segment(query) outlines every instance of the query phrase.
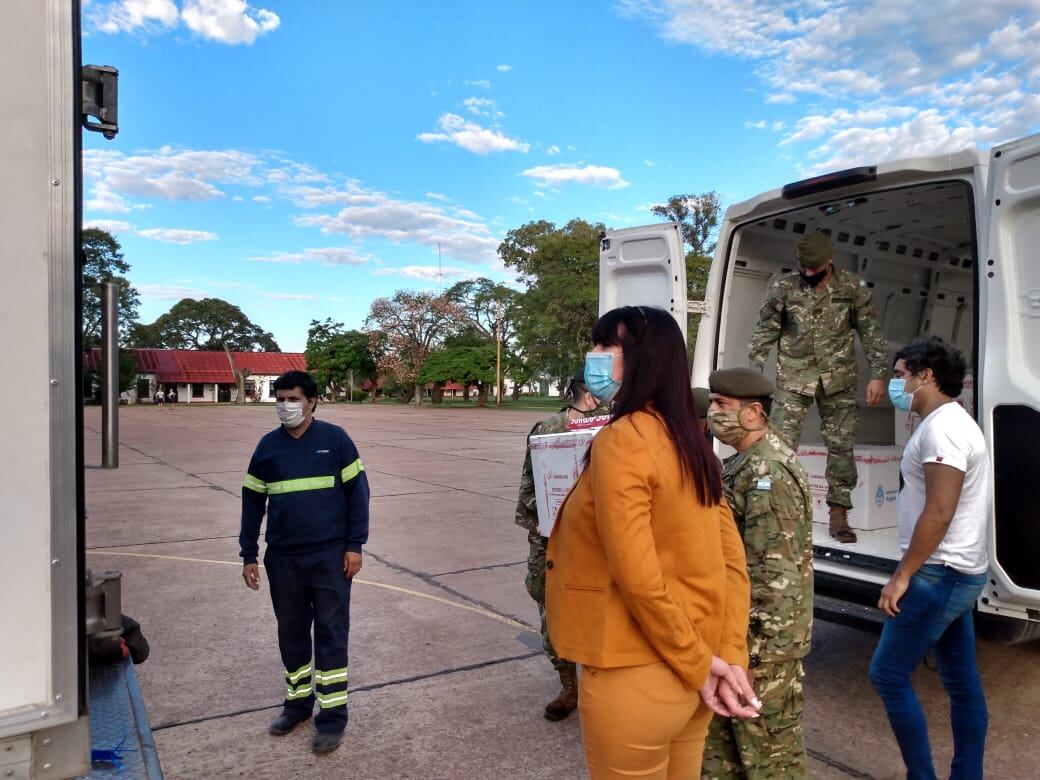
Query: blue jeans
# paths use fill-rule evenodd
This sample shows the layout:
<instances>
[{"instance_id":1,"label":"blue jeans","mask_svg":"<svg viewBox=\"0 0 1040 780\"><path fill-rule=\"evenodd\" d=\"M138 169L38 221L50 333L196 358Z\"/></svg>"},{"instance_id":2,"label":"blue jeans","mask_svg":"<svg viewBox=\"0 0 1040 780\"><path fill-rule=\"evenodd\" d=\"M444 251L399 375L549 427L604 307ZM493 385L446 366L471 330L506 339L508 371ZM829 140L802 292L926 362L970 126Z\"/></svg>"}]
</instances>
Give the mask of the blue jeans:
<instances>
[{"instance_id":1,"label":"blue jeans","mask_svg":"<svg viewBox=\"0 0 1040 780\"><path fill-rule=\"evenodd\" d=\"M950 776L951 780L972 780L983 777L983 759L988 713L976 663L972 609L986 582L986 575L968 575L943 565L925 565L912 577L907 591L898 604L900 611L896 617L887 619L870 667L869 675L874 687L882 699L908 771L908 780L936 780L925 717L911 683L911 675L929 651L933 650L940 677L950 699L954 754Z\"/></svg>"}]
</instances>

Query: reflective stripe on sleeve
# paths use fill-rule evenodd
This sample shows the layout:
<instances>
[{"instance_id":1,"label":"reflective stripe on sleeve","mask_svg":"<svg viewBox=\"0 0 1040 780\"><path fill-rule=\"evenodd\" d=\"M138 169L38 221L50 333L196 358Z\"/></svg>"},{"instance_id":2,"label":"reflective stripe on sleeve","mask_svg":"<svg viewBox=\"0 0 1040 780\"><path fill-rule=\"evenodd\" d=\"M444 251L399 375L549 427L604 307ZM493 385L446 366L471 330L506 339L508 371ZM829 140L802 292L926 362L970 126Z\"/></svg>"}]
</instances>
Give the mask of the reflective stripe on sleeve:
<instances>
[{"instance_id":1,"label":"reflective stripe on sleeve","mask_svg":"<svg viewBox=\"0 0 1040 780\"><path fill-rule=\"evenodd\" d=\"M247 473L244 481L243 486L261 494L268 492L268 485L261 480Z\"/></svg>"},{"instance_id":2,"label":"reflective stripe on sleeve","mask_svg":"<svg viewBox=\"0 0 1040 780\"><path fill-rule=\"evenodd\" d=\"M335 486L335 481L333 476L301 478L269 483L266 486L267 492L272 495L332 488Z\"/></svg>"},{"instance_id":3,"label":"reflective stripe on sleeve","mask_svg":"<svg viewBox=\"0 0 1040 780\"><path fill-rule=\"evenodd\" d=\"M341 478L343 483L346 483L357 477L359 473L365 470L365 468L360 458L357 458L355 461L344 468L341 473Z\"/></svg>"}]
</instances>

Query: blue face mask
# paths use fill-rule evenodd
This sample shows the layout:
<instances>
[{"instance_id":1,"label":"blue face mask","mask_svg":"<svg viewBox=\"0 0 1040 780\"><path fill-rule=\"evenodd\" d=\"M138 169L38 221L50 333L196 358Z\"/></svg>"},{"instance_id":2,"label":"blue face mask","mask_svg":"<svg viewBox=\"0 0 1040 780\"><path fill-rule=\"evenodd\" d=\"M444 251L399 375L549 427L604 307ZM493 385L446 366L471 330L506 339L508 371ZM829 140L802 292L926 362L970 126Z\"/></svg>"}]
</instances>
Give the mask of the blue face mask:
<instances>
[{"instance_id":1,"label":"blue face mask","mask_svg":"<svg viewBox=\"0 0 1040 780\"><path fill-rule=\"evenodd\" d=\"M888 389L888 394L891 402L896 409L909 412L911 409L912 400L914 393L907 393L905 389L906 380L902 378L893 378L889 380Z\"/></svg>"},{"instance_id":2,"label":"blue face mask","mask_svg":"<svg viewBox=\"0 0 1040 780\"><path fill-rule=\"evenodd\" d=\"M620 384L612 378L613 368L613 355L609 353L588 353L585 360L584 377L590 393L604 403L609 403L614 397L620 388Z\"/></svg>"}]
</instances>

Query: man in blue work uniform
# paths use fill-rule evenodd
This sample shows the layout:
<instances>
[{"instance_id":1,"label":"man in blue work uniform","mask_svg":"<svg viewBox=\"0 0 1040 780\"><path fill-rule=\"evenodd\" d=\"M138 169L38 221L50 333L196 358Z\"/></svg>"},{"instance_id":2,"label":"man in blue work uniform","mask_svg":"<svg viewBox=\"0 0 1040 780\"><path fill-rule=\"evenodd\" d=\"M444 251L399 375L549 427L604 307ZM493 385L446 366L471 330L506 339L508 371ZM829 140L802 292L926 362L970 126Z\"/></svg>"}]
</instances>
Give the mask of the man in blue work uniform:
<instances>
[{"instance_id":1,"label":"man in blue work uniform","mask_svg":"<svg viewBox=\"0 0 1040 780\"><path fill-rule=\"evenodd\" d=\"M351 578L362 568L362 546L367 542L369 523L369 489L364 468L355 444L342 428L313 418L318 393L315 381L304 371L290 371L275 380L276 409L281 425L261 439L252 457L244 484L240 541L244 580L249 588L259 590L258 538L263 515L268 512L264 565L268 575L288 693L281 714L269 725L271 735L284 736L312 715L315 700L319 707L312 747L315 753L329 753L338 747L348 718L347 705L349 606ZM311 636L312 623L314 630L313 664Z\"/></svg>"}]
</instances>

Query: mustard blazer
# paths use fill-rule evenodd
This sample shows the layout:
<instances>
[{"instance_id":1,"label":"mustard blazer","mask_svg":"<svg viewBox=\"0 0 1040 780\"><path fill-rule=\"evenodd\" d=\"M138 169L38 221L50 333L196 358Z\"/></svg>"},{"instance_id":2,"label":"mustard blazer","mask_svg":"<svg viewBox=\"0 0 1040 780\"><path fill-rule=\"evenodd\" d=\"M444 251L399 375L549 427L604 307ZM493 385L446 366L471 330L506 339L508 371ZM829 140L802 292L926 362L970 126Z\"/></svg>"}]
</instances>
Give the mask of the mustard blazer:
<instances>
[{"instance_id":1,"label":"mustard blazer","mask_svg":"<svg viewBox=\"0 0 1040 780\"><path fill-rule=\"evenodd\" d=\"M689 690L698 690L708 677L712 654L746 668L750 590L743 545L725 498L714 508L702 505L690 480L682 481L680 458L661 418L648 410L629 415L605 427L593 440L590 463L569 494L548 542L546 566L546 617L552 645L559 656L593 667L624 667L665 661Z\"/></svg>"}]
</instances>

